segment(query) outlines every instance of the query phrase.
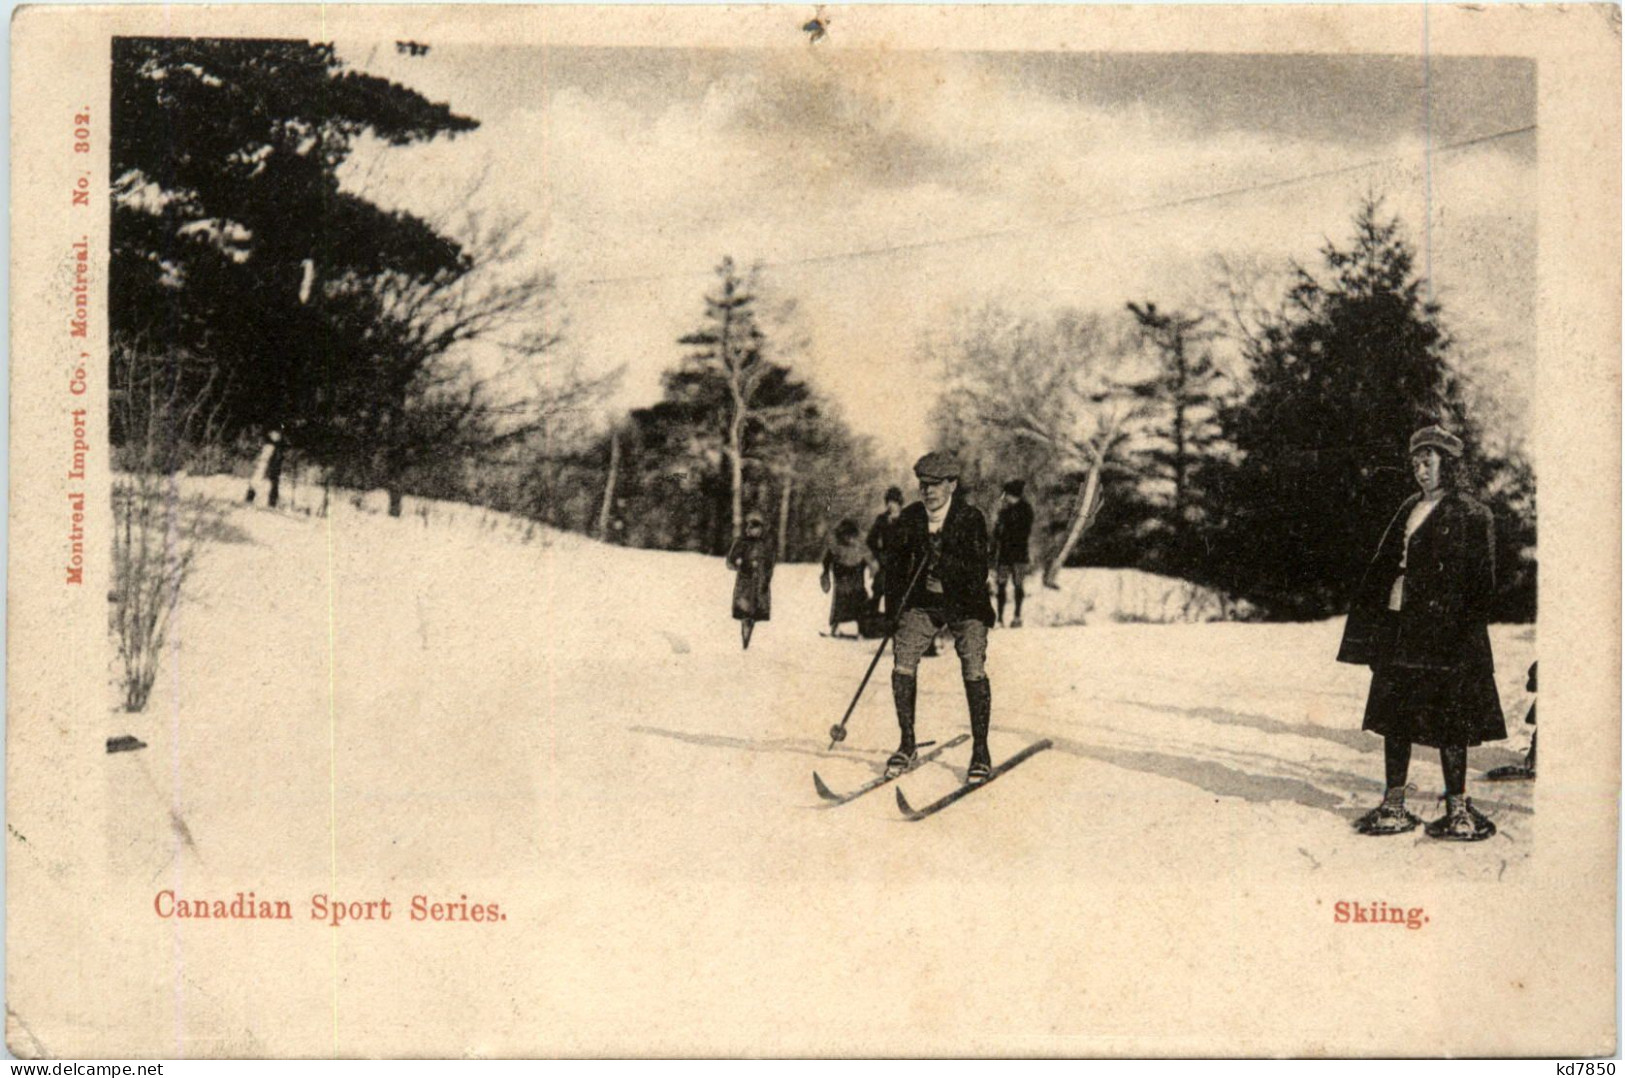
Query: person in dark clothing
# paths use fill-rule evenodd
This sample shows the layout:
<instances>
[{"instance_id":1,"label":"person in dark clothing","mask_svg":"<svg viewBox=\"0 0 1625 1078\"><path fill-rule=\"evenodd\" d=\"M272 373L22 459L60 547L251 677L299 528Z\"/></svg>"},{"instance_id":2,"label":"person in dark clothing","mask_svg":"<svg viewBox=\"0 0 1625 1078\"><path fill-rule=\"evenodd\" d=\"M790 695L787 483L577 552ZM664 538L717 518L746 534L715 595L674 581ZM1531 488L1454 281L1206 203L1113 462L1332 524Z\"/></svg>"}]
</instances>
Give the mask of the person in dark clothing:
<instances>
[{"instance_id":1,"label":"person in dark clothing","mask_svg":"<svg viewBox=\"0 0 1625 1078\"><path fill-rule=\"evenodd\" d=\"M278 507L280 482L286 449L280 431L274 430L268 435L273 449L267 459L265 473L268 490L266 503L269 508Z\"/></svg>"},{"instance_id":2,"label":"person in dark clothing","mask_svg":"<svg viewBox=\"0 0 1625 1078\"><path fill-rule=\"evenodd\" d=\"M939 632L945 629L952 634L961 665L973 739L967 782L986 782L992 768L988 742L991 716L991 690L985 669L987 633L995 619L986 588L989 558L985 517L958 492L959 466L950 455L933 451L914 465L923 498L904 509L900 518L901 538L896 563L903 571L887 575L888 608L899 611L894 646L893 695L901 736L899 747L887 761L887 774L896 776L918 760L914 729L918 663Z\"/></svg>"},{"instance_id":3,"label":"person in dark clothing","mask_svg":"<svg viewBox=\"0 0 1625 1078\"><path fill-rule=\"evenodd\" d=\"M743 534L736 540L725 559L727 567L737 573L732 602L732 616L740 622L742 648L748 649L756 622L771 620L771 581L774 569L774 553L765 533L764 520L753 512L747 517Z\"/></svg>"},{"instance_id":4,"label":"person in dark clothing","mask_svg":"<svg viewBox=\"0 0 1625 1078\"><path fill-rule=\"evenodd\" d=\"M896 614L884 601L887 577L898 546L901 542L899 521L904 501L902 491L893 485L886 492L884 498L884 509L875 519L869 531L866 542L875 559L878 567L872 587L872 608L877 613L883 613L888 619Z\"/></svg>"},{"instance_id":5,"label":"person in dark clothing","mask_svg":"<svg viewBox=\"0 0 1625 1078\"><path fill-rule=\"evenodd\" d=\"M285 448L280 431L274 429L268 432L266 441L258 454L244 500L251 505L256 501L260 487L264 485L267 489L265 504L271 508L277 507L279 499L279 488Z\"/></svg>"},{"instance_id":6,"label":"person in dark clothing","mask_svg":"<svg viewBox=\"0 0 1625 1078\"><path fill-rule=\"evenodd\" d=\"M1013 583L1014 601L1013 627L1021 627L1024 596L1024 581L1029 569L1029 544L1034 515L1032 507L1024 498L1024 480L1016 479L1005 483L993 534L993 554L997 602L997 624L1003 627L1006 604L1007 586Z\"/></svg>"},{"instance_id":7,"label":"person in dark clothing","mask_svg":"<svg viewBox=\"0 0 1625 1078\"><path fill-rule=\"evenodd\" d=\"M1429 837L1474 842L1494 835L1495 825L1474 809L1465 792L1468 747L1507 737L1494 675L1494 664L1487 628L1489 605L1494 593L1494 522L1488 509L1456 488L1456 475L1463 446L1459 438L1436 426L1419 430L1410 441L1411 463L1420 491L1403 504L1386 531L1352 601L1337 661L1371 666L1372 676L1363 727L1385 738L1386 792L1382 805L1358 819L1356 829L1369 836L1409 832L1421 821L1403 807L1412 744L1440 749L1447 813L1426 826Z\"/></svg>"},{"instance_id":8,"label":"person in dark clothing","mask_svg":"<svg viewBox=\"0 0 1625 1078\"><path fill-rule=\"evenodd\" d=\"M825 552L820 583L825 594L833 592L829 619L831 636L839 636L839 626L846 622L860 622L869 609L869 593L865 583L865 569L874 574L878 567L874 555L859 540L859 529L853 521L843 520L837 527L835 541Z\"/></svg>"},{"instance_id":9,"label":"person in dark clothing","mask_svg":"<svg viewBox=\"0 0 1625 1078\"><path fill-rule=\"evenodd\" d=\"M1493 769L1486 774L1486 779L1490 781L1533 781L1536 777L1536 742L1539 731L1533 731L1531 735L1530 746L1522 764L1509 765ZM1526 691L1534 694L1537 690L1537 663L1532 663L1528 671L1526 682ZM1532 726L1536 724L1536 704L1531 702L1524 723Z\"/></svg>"}]
</instances>

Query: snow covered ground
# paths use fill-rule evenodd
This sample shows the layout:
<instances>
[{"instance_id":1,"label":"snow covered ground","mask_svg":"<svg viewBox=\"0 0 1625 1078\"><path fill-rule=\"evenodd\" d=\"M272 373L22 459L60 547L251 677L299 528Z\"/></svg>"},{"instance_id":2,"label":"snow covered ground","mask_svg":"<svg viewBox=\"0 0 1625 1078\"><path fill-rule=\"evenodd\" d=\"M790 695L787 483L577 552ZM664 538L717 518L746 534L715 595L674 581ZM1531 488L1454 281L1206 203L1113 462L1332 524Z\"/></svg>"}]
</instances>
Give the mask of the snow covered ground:
<instances>
[{"instance_id":1,"label":"snow covered ground","mask_svg":"<svg viewBox=\"0 0 1625 1078\"><path fill-rule=\"evenodd\" d=\"M940 1050L1110 1051L1154 1037L1170 1051L1290 1028L1290 993L1231 1008L1213 983L1245 982L1298 932L1323 931L1334 899L1410 901L1400 880L1474 885L1520 872L1532 846L1534 787L1477 781L1527 748L1525 672L1536 651L1532 627L1492 629L1511 741L1471 752L1470 791L1501 833L1478 847L1355 835L1349 821L1381 797L1381 741L1359 729L1367 671L1334 663L1340 624L1140 624L1099 617L1084 627L995 630L990 639L995 761L1042 737L1056 747L934 818L905 824L888 789L838 809L820 807L811 772L841 791L874 777L896 740L885 658L836 752L826 734L848 703L876 645L819 637L827 605L812 566L782 565L774 579L774 617L743 652L729 610L732 578L718 558L614 548L477 511L409 502L400 520L336 501L331 518L237 506L230 514L243 539L210 547L146 714L109 711L109 734L136 733L151 747L114 761L146 778L121 785L112 846L139 888L353 894L455 891L502 904L517 935L475 970L457 962L469 930L429 929L405 962L390 961L363 931L229 942L326 978L329 962L344 971L343 1005L330 1015L323 994L270 1023L249 1001L215 993L190 1001L189 1023L227 1033L192 1050L277 1050L332 1032L345 1051L401 1054L440 1044L408 1016L372 1003L368 986L415 992L469 1035L470 1052L682 1049L699 1039L719 1052L895 1050L925 1036ZM920 737L945 740L967 727L957 662L950 651L921 667ZM902 781L915 805L955 787L969 757L967 744ZM495 986L524 985L511 1002L518 1040L479 1039ZM1441 787L1436 754L1416 751L1413 809L1432 819ZM1176 1028L1143 1025L1195 976L1208 982ZM1263 911L1283 919L1282 937L1260 956L1255 936L1235 931ZM193 961L227 943L185 926ZM1145 981L1091 980L1097 967L1146 969ZM865 999L895 999L891 1010L847 1006L859 971ZM1281 1048L1340 1044L1332 1031L1309 1031ZM1106 598L1120 573L1079 571ZM1031 969L1052 952L1054 982L1033 983ZM193 483L234 499L236 480ZM999 971L1020 958L1022 984L1005 984ZM624 1040L603 1040L616 1015L624 1019Z\"/></svg>"}]
</instances>

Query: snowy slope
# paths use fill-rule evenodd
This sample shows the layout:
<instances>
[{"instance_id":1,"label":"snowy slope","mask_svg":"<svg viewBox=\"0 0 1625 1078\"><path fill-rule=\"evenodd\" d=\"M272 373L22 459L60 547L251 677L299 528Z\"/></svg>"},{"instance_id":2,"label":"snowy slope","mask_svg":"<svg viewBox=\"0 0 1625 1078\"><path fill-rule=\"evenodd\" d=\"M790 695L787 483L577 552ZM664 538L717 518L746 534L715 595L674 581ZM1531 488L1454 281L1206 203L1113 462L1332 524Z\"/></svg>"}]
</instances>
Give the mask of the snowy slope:
<instances>
[{"instance_id":1,"label":"snowy slope","mask_svg":"<svg viewBox=\"0 0 1625 1078\"><path fill-rule=\"evenodd\" d=\"M903 824L888 790L833 811L819 806L811 771L841 790L874 776L895 741L886 657L837 751L827 741L873 653L873 643L820 638L826 606L812 566L781 566L774 582L774 615L744 652L728 613L732 579L718 558L614 548L475 511L421 514L411 501L397 521L337 502L330 519L238 507L231 516L248 541L210 547L147 713L108 713L109 734L137 733L151 748L128 759L151 780L129 794L116 829L132 874L182 885L370 893L418 887L493 892L535 932L496 969L460 970L456 932L426 935L408 964L379 961L360 934L338 934L355 1051L410 1052L418 1034L402 1015L369 1011L369 982L408 984L472 1021L485 983L527 983L522 1006L544 1042L567 1054L573 1020L625 1014L628 1046L683 1045L702 1030L718 1051L886 1049L920 1030L964 1051L1039 1030L1127 1036L1151 986L1116 985L1110 1001L1080 1010L1089 976L1025 992L1001 985L995 969L1006 947L1053 949L1068 965L1124 961L1147 937L1102 935L1101 924L1169 924L1181 895L1225 893L1221 906L1177 906L1187 930L1274 902L1317 925L1338 885L1414 878L1479 883L1519 871L1530 851L1534 787L1479 784L1484 769L1517 760L1526 746L1524 672L1535 651L1531 628L1492 629L1512 741L1471 753L1472 792L1502 833L1479 847L1442 846L1420 835L1364 840L1348 824L1381 794L1381 741L1358 730L1367 672L1333 662L1340 624L1114 624L994 631L990 645L995 759L1046 736L1056 747L928 822ZM967 723L952 651L921 668L920 737L946 739ZM842 980L868 956L904 948L908 963L870 969L867 990L896 993L895 1013L849 1012ZM1282 1028L1284 1000L1235 1016L1209 1001L1166 1044L1213 1029ZM1222 930L1175 954L1147 953L1148 968L1189 961L1247 976ZM917 805L956 785L969 755L965 745L903 781ZM982 1024L967 1026L922 993L921 968L949 988L978 985ZM1440 787L1437 758L1417 750L1414 809L1431 819ZM242 1000L199 1000L194 1015L255 1025ZM325 1012L290 1021L290 1038L329 1020ZM330 960L324 941L307 958L318 978ZM727 1039L754 1028L780 1031L773 1041ZM914 927L923 920L948 930L922 942ZM541 976L546 969L576 970L565 983Z\"/></svg>"}]
</instances>

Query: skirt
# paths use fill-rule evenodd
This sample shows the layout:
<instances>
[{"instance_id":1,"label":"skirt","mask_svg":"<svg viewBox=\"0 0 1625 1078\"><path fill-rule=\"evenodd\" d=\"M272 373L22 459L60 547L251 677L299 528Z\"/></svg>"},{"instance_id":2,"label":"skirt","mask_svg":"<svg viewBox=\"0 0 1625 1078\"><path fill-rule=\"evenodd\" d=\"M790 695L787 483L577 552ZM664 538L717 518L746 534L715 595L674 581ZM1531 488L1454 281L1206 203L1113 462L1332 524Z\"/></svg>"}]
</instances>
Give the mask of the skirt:
<instances>
[{"instance_id":1,"label":"skirt","mask_svg":"<svg viewBox=\"0 0 1625 1078\"><path fill-rule=\"evenodd\" d=\"M769 621L771 616L771 601L770 578L758 569L743 568L737 573L732 600L732 615L737 620L749 620L757 622Z\"/></svg>"},{"instance_id":2,"label":"skirt","mask_svg":"<svg viewBox=\"0 0 1625 1078\"><path fill-rule=\"evenodd\" d=\"M870 599L864 585L864 563L853 566L834 565L831 609L829 619L831 624L858 621L870 611Z\"/></svg>"},{"instance_id":3,"label":"skirt","mask_svg":"<svg viewBox=\"0 0 1625 1078\"><path fill-rule=\"evenodd\" d=\"M1507 738L1507 732L1492 668L1482 663L1464 663L1448 671L1394 666L1385 660L1397 628L1397 617L1385 620L1378 661L1373 664L1372 680L1364 715L1363 728L1377 734L1435 748L1468 747Z\"/></svg>"}]
</instances>

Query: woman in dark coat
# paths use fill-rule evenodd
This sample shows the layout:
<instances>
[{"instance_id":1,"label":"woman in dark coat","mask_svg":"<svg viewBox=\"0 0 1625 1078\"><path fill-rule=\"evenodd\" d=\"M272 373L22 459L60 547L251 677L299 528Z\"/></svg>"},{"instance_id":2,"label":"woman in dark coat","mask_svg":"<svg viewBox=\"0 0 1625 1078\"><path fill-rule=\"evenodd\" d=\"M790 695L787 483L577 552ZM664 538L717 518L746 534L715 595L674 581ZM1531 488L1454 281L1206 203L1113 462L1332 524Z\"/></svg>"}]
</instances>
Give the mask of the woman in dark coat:
<instances>
[{"instance_id":1,"label":"woman in dark coat","mask_svg":"<svg viewBox=\"0 0 1625 1078\"><path fill-rule=\"evenodd\" d=\"M1493 517L1487 508L1455 488L1462 447L1460 439L1438 427L1427 427L1410 439L1411 463L1420 491L1402 505L1388 528L1351 604L1338 660L1371 666L1372 678L1363 727L1385 738L1386 795L1381 805L1355 822L1357 830L1372 836L1412 831L1420 821L1403 806L1412 744L1439 749L1448 809L1425 829L1432 838L1462 841L1479 841L1495 834L1494 824L1474 809L1465 792L1467 748L1507 737L1496 685L1487 621L1495 586Z\"/></svg>"},{"instance_id":2,"label":"woman in dark coat","mask_svg":"<svg viewBox=\"0 0 1625 1078\"><path fill-rule=\"evenodd\" d=\"M744 534L735 541L726 558L727 567L737 573L732 603L733 617L740 621L742 648L748 649L756 622L771 620L771 581L774 568L774 554L764 534L764 523L761 517L753 513L746 518Z\"/></svg>"},{"instance_id":3,"label":"woman in dark coat","mask_svg":"<svg viewBox=\"0 0 1625 1078\"><path fill-rule=\"evenodd\" d=\"M820 582L824 593L833 591L830 615L830 636L837 636L839 625L845 622L857 622L870 611L869 593L865 579L865 568L872 575L878 574L879 565L873 553L859 539L859 528L851 520L843 520L837 528L834 543L826 550Z\"/></svg>"}]
</instances>

